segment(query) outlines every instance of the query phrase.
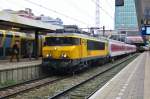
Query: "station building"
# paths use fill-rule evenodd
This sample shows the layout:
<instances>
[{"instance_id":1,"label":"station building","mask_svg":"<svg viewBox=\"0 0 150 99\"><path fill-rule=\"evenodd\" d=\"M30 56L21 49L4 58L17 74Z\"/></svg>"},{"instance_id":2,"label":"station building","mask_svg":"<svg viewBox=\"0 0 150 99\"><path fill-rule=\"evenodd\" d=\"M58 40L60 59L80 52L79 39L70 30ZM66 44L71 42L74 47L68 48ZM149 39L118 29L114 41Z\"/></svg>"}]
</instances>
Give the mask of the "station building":
<instances>
[{"instance_id":1,"label":"station building","mask_svg":"<svg viewBox=\"0 0 150 99\"><path fill-rule=\"evenodd\" d=\"M124 0L124 4L120 6L119 4L119 6L115 6L115 30L117 30L117 31L122 33L126 33L130 36L135 35L139 35L140 33L138 31L138 24L136 10L135 4L135 0Z\"/></svg>"}]
</instances>

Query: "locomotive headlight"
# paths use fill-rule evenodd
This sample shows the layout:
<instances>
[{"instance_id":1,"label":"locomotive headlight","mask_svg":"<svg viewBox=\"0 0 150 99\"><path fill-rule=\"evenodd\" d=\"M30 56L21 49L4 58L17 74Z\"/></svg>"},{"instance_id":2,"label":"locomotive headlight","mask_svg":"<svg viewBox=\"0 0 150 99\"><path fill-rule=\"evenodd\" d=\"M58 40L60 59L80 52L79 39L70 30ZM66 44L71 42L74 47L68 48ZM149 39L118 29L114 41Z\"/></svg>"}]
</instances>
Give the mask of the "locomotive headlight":
<instances>
[{"instance_id":1,"label":"locomotive headlight","mask_svg":"<svg viewBox=\"0 0 150 99\"><path fill-rule=\"evenodd\" d=\"M63 58L67 58L67 54L65 53L64 53L60 56Z\"/></svg>"},{"instance_id":2,"label":"locomotive headlight","mask_svg":"<svg viewBox=\"0 0 150 99\"><path fill-rule=\"evenodd\" d=\"M47 54L46 57L49 57L49 54Z\"/></svg>"},{"instance_id":3,"label":"locomotive headlight","mask_svg":"<svg viewBox=\"0 0 150 99\"><path fill-rule=\"evenodd\" d=\"M51 54L46 54L46 57L51 57Z\"/></svg>"},{"instance_id":4,"label":"locomotive headlight","mask_svg":"<svg viewBox=\"0 0 150 99\"><path fill-rule=\"evenodd\" d=\"M66 58L68 56L65 54L62 56Z\"/></svg>"}]
</instances>

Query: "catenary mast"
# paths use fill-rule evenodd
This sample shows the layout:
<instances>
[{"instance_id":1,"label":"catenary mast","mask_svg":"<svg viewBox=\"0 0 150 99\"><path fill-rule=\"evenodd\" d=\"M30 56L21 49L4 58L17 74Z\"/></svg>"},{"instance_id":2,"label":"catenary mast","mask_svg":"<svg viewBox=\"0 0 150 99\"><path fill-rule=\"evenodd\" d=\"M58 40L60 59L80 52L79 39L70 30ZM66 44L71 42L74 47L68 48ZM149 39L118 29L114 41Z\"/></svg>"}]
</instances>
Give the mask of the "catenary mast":
<instances>
[{"instance_id":1,"label":"catenary mast","mask_svg":"<svg viewBox=\"0 0 150 99\"><path fill-rule=\"evenodd\" d=\"M96 0L96 6L95 19L95 25L98 29L100 26L100 8L99 10L100 1L98 0ZM99 34L98 30L94 31L97 33L95 34Z\"/></svg>"}]
</instances>

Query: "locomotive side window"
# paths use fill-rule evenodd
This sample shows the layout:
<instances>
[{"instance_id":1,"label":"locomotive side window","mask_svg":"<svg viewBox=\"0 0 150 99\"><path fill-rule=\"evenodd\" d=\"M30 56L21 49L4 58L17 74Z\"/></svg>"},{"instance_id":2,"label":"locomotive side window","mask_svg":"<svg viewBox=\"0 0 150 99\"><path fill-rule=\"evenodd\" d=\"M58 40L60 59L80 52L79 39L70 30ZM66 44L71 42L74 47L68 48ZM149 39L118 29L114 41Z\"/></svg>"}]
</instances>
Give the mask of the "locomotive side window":
<instances>
[{"instance_id":1,"label":"locomotive side window","mask_svg":"<svg viewBox=\"0 0 150 99\"><path fill-rule=\"evenodd\" d=\"M76 45L79 45L80 43L80 39L76 38L68 37L46 37L46 45L51 46L59 46L57 45L62 46Z\"/></svg>"},{"instance_id":2,"label":"locomotive side window","mask_svg":"<svg viewBox=\"0 0 150 99\"><path fill-rule=\"evenodd\" d=\"M105 43L103 42L96 41L88 40L87 43L87 49L90 50L104 50L105 48Z\"/></svg>"}]
</instances>

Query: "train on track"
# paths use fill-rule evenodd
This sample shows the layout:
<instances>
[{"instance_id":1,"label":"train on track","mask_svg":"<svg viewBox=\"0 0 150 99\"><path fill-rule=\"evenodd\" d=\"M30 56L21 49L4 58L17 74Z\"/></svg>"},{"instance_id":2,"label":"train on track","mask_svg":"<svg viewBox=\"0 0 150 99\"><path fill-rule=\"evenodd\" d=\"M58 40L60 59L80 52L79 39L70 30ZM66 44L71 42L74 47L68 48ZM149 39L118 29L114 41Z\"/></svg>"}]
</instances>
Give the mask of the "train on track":
<instances>
[{"instance_id":1,"label":"train on track","mask_svg":"<svg viewBox=\"0 0 150 99\"><path fill-rule=\"evenodd\" d=\"M76 27L71 27L72 26L65 28L66 29L56 31L56 33L50 33L45 36L45 45L42 50L43 56L42 62L43 68L45 68L50 71L62 73L70 72L74 72L76 70L84 68L90 65L95 63L97 64L114 58L123 55L130 54L136 52L136 46L134 45L127 44L123 42L109 39L102 37L100 38L92 36L85 32L81 31Z\"/></svg>"},{"instance_id":2,"label":"train on track","mask_svg":"<svg viewBox=\"0 0 150 99\"><path fill-rule=\"evenodd\" d=\"M138 52L150 51L150 47L148 46L142 46L138 47Z\"/></svg>"},{"instance_id":3,"label":"train on track","mask_svg":"<svg viewBox=\"0 0 150 99\"><path fill-rule=\"evenodd\" d=\"M33 47L33 51L32 55L34 56L35 42L35 37L33 33L27 33L12 31L4 30L0 30L0 59L9 57L11 54L11 49L13 45L16 41L19 43L19 47L20 53L19 52L20 57L28 57L27 54L27 46L29 42L31 43ZM44 43L44 37L45 36L41 35L39 37L39 50L38 55L41 56L42 56L42 47Z\"/></svg>"}]
</instances>

